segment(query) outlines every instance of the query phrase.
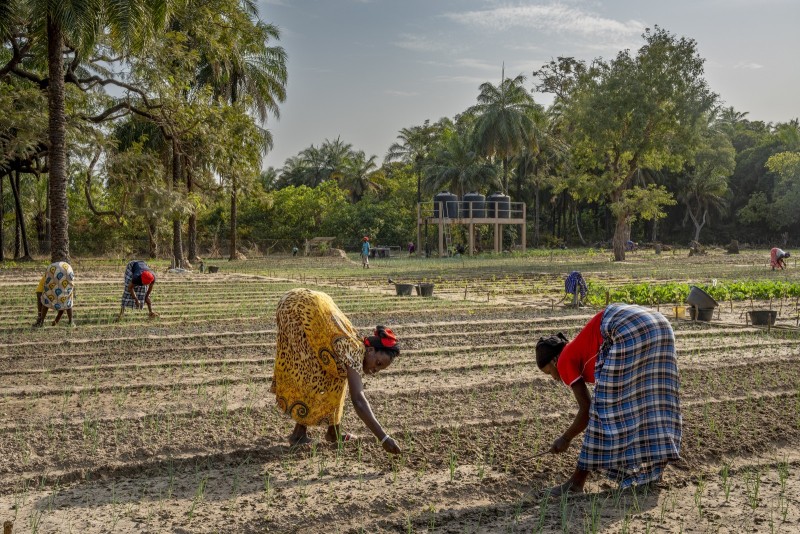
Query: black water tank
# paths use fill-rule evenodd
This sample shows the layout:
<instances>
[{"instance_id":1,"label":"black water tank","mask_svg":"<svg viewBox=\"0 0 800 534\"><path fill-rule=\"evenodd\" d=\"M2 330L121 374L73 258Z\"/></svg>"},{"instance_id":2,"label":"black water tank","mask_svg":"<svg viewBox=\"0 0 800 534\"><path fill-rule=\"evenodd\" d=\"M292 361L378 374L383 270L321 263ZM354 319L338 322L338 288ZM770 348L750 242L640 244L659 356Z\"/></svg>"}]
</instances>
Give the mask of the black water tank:
<instances>
[{"instance_id":1,"label":"black water tank","mask_svg":"<svg viewBox=\"0 0 800 534\"><path fill-rule=\"evenodd\" d=\"M471 207L471 214L472 218L485 218L485 204L486 196L476 192L471 192L464 195L461 204L461 218L470 218L470 205Z\"/></svg>"},{"instance_id":2,"label":"black water tank","mask_svg":"<svg viewBox=\"0 0 800 534\"><path fill-rule=\"evenodd\" d=\"M510 197L499 192L491 194L487 199L486 204L489 218L494 218L505 219L510 217Z\"/></svg>"},{"instance_id":3,"label":"black water tank","mask_svg":"<svg viewBox=\"0 0 800 534\"><path fill-rule=\"evenodd\" d=\"M433 218L439 218L440 203L444 203L443 217L448 218L458 218L458 197L454 194L447 191L443 191L434 196L433 202L434 200Z\"/></svg>"}]
</instances>

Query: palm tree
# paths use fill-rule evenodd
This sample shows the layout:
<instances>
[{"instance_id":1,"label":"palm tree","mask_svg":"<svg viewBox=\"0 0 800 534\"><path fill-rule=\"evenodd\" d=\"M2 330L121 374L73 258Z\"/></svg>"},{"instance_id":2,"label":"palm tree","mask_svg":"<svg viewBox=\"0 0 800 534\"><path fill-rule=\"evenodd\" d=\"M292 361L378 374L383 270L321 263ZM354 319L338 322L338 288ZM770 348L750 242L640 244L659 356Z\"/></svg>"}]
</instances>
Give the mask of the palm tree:
<instances>
[{"instance_id":1,"label":"palm tree","mask_svg":"<svg viewBox=\"0 0 800 534\"><path fill-rule=\"evenodd\" d=\"M446 189L462 196L467 192L475 190L485 190L496 185L498 169L479 155L467 131L449 133L440 148L433 153L431 163L425 167L426 183L427 189L434 191L441 189Z\"/></svg>"},{"instance_id":2,"label":"palm tree","mask_svg":"<svg viewBox=\"0 0 800 534\"><path fill-rule=\"evenodd\" d=\"M77 61L84 58L93 50L97 38L108 31L111 36L117 38L121 48L139 47L162 26L169 10L170 0L131 0L124 2L109 0L66 0L58 2L47 0L28 0L8 3L12 7L25 12L34 29L34 40L46 42L48 75L47 83L48 103L48 141L49 191L51 206L51 260L56 261L69 258L67 183L64 47L66 41L75 51ZM0 32L6 32L8 28L0 27ZM6 20L7 12L1 19Z\"/></svg>"},{"instance_id":3,"label":"palm tree","mask_svg":"<svg viewBox=\"0 0 800 534\"><path fill-rule=\"evenodd\" d=\"M439 134L449 126L449 122L444 119L431 126L429 119L425 121L422 126L417 126L401 129L397 138L400 142L395 142L390 146L384 159L385 163L393 161L401 161L407 164L413 164L417 175L417 203L421 202L421 188L422 166Z\"/></svg>"},{"instance_id":4,"label":"palm tree","mask_svg":"<svg viewBox=\"0 0 800 534\"><path fill-rule=\"evenodd\" d=\"M268 44L281 38L278 27L256 19L258 12L256 3L251 0L242 0L231 15L240 26L233 34L230 44L219 57L207 56L198 76L199 84L212 84L218 97L235 106L243 96L247 98L249 110L254 113L263 126L270 113L279 118L279 103L285 102L287 81L286 52L282 47ZM237 209L239 181L235 173L229 177L231 206L230 229L230 259L237 259ZM268 130L262 129L262 154L272 149L272 137Z\"/></svg>"},{"instance_id":5,"label":"palm tree","mask_svg":"<svg viewBox=\"0 0 800 534\"><path fill-rule=\"evenodd\" d=\"M376 175L381 173L377 173L376 156L374 155L367 158L364 151L357 151L351 157L346 160L340 183L342 187L350 192L352 202L355 203L361 200L367 191L380 189L381 185Z\"/></svg>"},{"instance_id":6,"label":"palm tree","mask_svg":"<svg viewBox=\"0 0 800 534\"><path fill-rule=\"evenodd\" d=\"M524 87L525 78L522 74L512 79L507 79L503 76L501 83L496 86L488 82L481 85L477 104L469 110L477 115L475 126L475 140L483 155L501 159L503 167L502 189L504 193L508 194L510 164L513 157L518 155L527 147L533 149L536 145L536 126L534 120L538 108L531 95Z\"/></svg>"}]
</instances>

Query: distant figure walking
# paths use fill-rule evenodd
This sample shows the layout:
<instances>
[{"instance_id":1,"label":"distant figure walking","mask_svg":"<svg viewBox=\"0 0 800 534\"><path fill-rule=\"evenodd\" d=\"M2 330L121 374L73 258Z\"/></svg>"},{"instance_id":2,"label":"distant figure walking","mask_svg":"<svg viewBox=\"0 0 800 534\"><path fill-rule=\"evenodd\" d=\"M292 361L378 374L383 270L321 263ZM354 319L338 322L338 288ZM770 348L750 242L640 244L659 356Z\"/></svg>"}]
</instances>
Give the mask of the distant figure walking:
<instances>
[{"instance_id":1,"label":"distant figure walking","mask_svg":"<svg viewBox=\"0 0 800 534\"><path fill-rule=\"evenodd\" d=\"M370 248L369 237L365 236L362 241L361 257L362 261L362 267L369 269L369 260Z\"/></svg>"},{"instance_id":2,"label":"distant figure walking","mask_svg":"<svg viewBox=\"0 0 800 534\"><path fill-rule=\"evenodd\" d=\"M157 313L153 312L150 297L155 281L155 275L145 261L133 260L127 264L124 277L124 289L121 304L121 309L117 320L120 320L124 314L125 308L142 309L145 303L147 306L150 318L158 317Z\"/></svg>"},{"instance_id":3,"label":"distant figure walking","mask_svg":"<svg viewBox=\"0 0 800 534\"><path fill-rule=\"evenodd\" d=\"M299 251L299 249L295 244L292 249L292 256L295 257L296 257Z\"/></svg>"},{"instance_id":4,"label":"distant figure walking","mask_svg":"<svg viewBox=\"0 0 800 534\"><path fill-rule=\"evenodd\" d=\"M408 250L409 256L412 256L415 252L415 246L414 242L409 242L408 246Z\"/></svg>"},{"instance_id":5,"label":"distant figure walking","mask_svg":"<svg viewBox=\"0 0 800 534\"><path fill-rule=\"evenodd\" d=\"M790 253L786 252L779 248L775 247L771 249L770 256L770 262L772 270L778 268L782 270L786 269L785 258L790 258Z\"/></svg>"},{"instance_id":6,"label":"distant figure walking","mask_svg":"<svg viewBox=\"0 0 800 534\"><path fill-rule=\"evenodd\" d=\"M57 310L57 314L52 324L53 326L57 325L66 310L68 318L68 325L74 326L72 310L74 299L74 273L72 267L66 262L54 262L47 269L36 288L37 306L37 320L32 326L37 327L42 327L49 309Z\"/></svg>"}]
</instances>

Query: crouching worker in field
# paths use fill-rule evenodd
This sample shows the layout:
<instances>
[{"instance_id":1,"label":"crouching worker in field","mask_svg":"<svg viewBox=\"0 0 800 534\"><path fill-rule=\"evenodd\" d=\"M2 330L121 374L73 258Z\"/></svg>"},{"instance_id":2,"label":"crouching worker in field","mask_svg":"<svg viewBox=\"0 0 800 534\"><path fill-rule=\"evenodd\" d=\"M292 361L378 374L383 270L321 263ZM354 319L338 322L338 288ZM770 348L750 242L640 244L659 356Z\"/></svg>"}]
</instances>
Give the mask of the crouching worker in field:
<instances>
[{"instance_id":1,"label":"crouching worker in field","mask_svg":"<svg viewBox=\"0 0 800 534\"><path fill-rule=\"evenodd\" d=\"M591 471L600 471L624 488L659 481L666 463L679 459L682 425L679 397L679 379L673 330L667 319L659 313L634 305L612 304L592 318L573 341L569 342L562 334L540 339L536 347L537 365L542 371L571 388L580 409L569 428L552 443L550 453L565 452L573 439L586 430L576 469L571 478L561 485L551 489L551 495L559 495L565 492L581 492ZM594 383L594 399L590 397L587 383Z\"/></svg>"},{"instance_id":2,"label":"crouching worker in field","mask_svg":"<svg viewBox=\"0 0 800 534\"><path fill-rule=\"evenodd\" d=\"M36 290L38 317L33 327L42 327L49 309L57 310L57 315L52 323L53 327L57 325L65 311L67 312L68 324L74 326L72 309L74 300L74 271L67 262L54 262L49 266L40 280Z\"/></svg>"},{"instance_id":3,"label":"crouching worker in field","mask_svg":"<svg viewBox=\"0 0 800 534\"><path fill-rule=\"evenodd\" d=\"M770 263L772 270L778 269L782 270L786 269L785 259L791 257L790 253L786 252L779 248L775 247L770 250Z\"/></svg>"},{"instance_id":4,"label":"crouching worker in field","mask_svg":"<svg viewBox=\"0 0 800 534\"><path fill-rule=\"evenodd\" d=\"M133 260L127 264L124 279L124 288L119 316L116 319L119 320L123 317L125 308L142 309L145 303L147 306L150 318L158 317L157 313L153 312L150 296L155 282L155 275L144 261Z\"/></svg>"},{"instance_id":5,"label":"crouching worker in field","mask_svg":"<svg viewBox=\"0 0 800 534\"><path fill-rule=\"evenodd\" d=\"M297 423L289 439L291 445L303 445L312 441L307 435L307 426L327 426L326 441L348 441L355 438L352 434L342 433L340 427L346 394L348 387L355 412L387 452L395 454L402 452L396 442L381 426L374 415L363 391L362 373L371 375L387 368L400 352L395 336L390 329L378 325L373 335L362 340L351 323L327 294L302 288L289 290L280 300L277 309L277 349L271 391L275 394L278 408Z\"/></svg>"}]
</instances>

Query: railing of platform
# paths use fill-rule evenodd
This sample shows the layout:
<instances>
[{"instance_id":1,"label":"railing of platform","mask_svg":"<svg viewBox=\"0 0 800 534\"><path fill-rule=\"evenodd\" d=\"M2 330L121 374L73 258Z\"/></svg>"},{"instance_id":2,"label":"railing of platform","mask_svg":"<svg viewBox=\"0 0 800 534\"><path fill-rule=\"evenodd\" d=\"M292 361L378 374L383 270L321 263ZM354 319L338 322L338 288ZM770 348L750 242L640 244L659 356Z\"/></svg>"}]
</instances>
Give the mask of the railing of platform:
<instances>
[{"instance_id":1,"label":"railing of platform","mask_svg":"<svg viewBox=\"0 0 800 534\"><path fill-rule=\"evenodd\" d=\"M418 203L418 211L420 218L437 220L442 219L484 219L488 218L501 220L506 219L525 219L526 204L522 202L515 202L501 203L486 201L429 201Z\"/></svg>"}]
</instances>

